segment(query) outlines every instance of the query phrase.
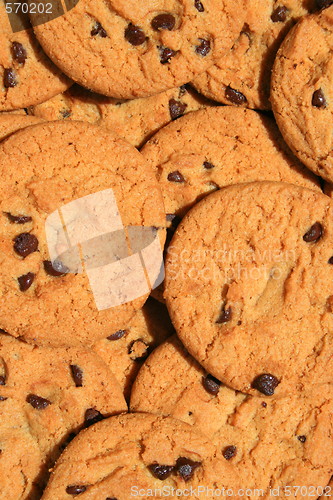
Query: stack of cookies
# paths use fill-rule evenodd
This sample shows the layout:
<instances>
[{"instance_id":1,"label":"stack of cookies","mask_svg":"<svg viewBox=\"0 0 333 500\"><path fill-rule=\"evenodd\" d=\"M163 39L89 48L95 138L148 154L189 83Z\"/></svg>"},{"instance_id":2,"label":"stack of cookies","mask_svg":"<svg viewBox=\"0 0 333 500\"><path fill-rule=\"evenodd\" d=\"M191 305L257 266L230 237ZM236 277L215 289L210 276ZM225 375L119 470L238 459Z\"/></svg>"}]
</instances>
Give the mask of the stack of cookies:
<instances>
[{"instance_id":1,"label":"stack of cookies","mask_svg":"<svg viewBox=\"0 0 333 500\"><path fill-rule=\"evenodd\" d=\"M332 140L333 0L69 0L17 3L0 0L0 461L0 500L34 500L164 498L321 498L333 496L333 145Z\"/></svg>"}]
</instances>

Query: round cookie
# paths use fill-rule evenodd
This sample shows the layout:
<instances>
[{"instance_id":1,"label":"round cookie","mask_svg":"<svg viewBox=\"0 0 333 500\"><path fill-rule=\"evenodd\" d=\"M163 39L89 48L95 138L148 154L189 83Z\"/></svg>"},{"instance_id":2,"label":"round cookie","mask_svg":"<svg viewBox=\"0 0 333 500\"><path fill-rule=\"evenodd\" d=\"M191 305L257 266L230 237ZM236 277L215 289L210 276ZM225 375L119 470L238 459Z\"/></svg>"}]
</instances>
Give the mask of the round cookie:
<instances>
[{"instance_id":1,"label":"round cookie","mask_svg":"<svg viewBox=\"0 0 333 500\"><path fill-rule=\"evenodd\" d=\"M64 119L86 121L100 125L117 133L136 147L140 147L155 133L161 128L186 113L211 105L213 104L188 86L168 90L150 97L145 98L122 101L92 93L74 84L68 91L28 110L30 114L50 121Z\"/></svg>"},{"instance_id":2,"label":"round cookie","mask_svg":"<svg viewBox=\"0 0 333 500\"><path fill-rule=\"evenodd\" d=\"M196 89L208 97L217 101L230 105L244 106L254 109L271 109L269 98L271 73L276 53L283 39L290 29L300 17L314 11L316 7L316 0L248 0L247 16L241 33L233 48L192 82Z\"/></svg>"},{"instance_id":3,"label":"round cookie","mask_svg":"<svg viewBox=\"0 0 333 500\"><path fill-rule=\"evenodd\" d=\"M106 3L101 0L80 0L75 7L64 15L49 21L46 15L35 14L31 16L36 36L51 59L76 82L96 92L113 97L129 99L148 96L187 83L211 65L225 50L230 48L239 34L245 18L246 2L242 0L182 0L151 0L143 2L132 0L112 0Z\"/></svg>"},{"instance_id":4,"label":"round cookie","mask_svg":"<svg viewBox=\"0 0 333 500\"><path fill-rule=\"evenodd\" d=\"M320 189L318 179L302 165L285 144L273 120L268 117L251 110L231 107L210 107L185 116L163 128L142 148L141 152L150 165L155 169L163 197L169 224L177 217L183 217L189 209L204 196L221 187L244 182L267 180L288 182L316 190Z\"/></svg>"},{"instance_id":5,"label":"round cookie","mask_svg":"<svg viewBox=\"0 0 333 500\"><path fill-rule=\"evenodd\" d=\"M333 5L317 14L304 17L291 31L285 39L278 52L273 68L271 88L271 98L272 106L277 123L287 143L304 164L317 174L329 181L333 181L333 162L331 132L330 124L332 120L332 108L331 103L333 99L332 87L333 47Z\"/></svg>"},{"instance_id":6,"label":"round cookie","mask_svg":"<svg viewBox=\"0 0 333 500\"><path fill-rule=\"evenodd\" d=\"M228 388L206 373L185 350L177 337L173 337L157 348L150 356L141 369L134 385L131 400L131 411L148 412L171 417L184 421L209 437L217 447L224 460L233 465L238 488L260 489L266 492L263 498L273 498L269 494L270 489L282 488L279 497L284 497L282 487L287 486L293 491L298 486L303 486L303 491L312 486L315 497L322 493L333 471L332 440L333 385L328 384L316 386L309 392L303 392L289 397L273 399L249 396ZM309 496L300 494L295 498L311 498L309 489Z\"/></svg>"},{"instance_id":7,"label":"round cookie","mask_svg":"<svg viewBox=\"0 0 333 500\"><path fill-rule=\"evenodd\" d=\"M0 114L0 141L4 140L12 134L19 130L42 122L43 120L39 118L32 116L17 114L7 113L5 112Z\"/></svg>"},{"instance_id":8,"label":"round cookie","mask_svg":"<svg viewBox=\"0 0 333 500\"><path fill-rule=\"evenodd\" d=\"M138 495L144 499L155 496L151 492L166 488L162 497L173 498L176 491L186 493L191 488L196 490L199 485L212 486L211 476L214 468L215 448L206 437L194 431L191 426L174 419L145 414L128 414L110 418L82 432L70 444L58 461L43 496L43 500L55 499L69 499L76 495L83 499L109 499L125 500ZM195 494L194 499L208 498L203 494Z\"/></svg>"},{"instance_id":9,"label":"round cookie","mask_svg":"<svg viewBox=\"0 0 333 500\"><path fill-rule=\"evenodd\" d=\"M41 492L47 481L50 467L52 467L66 445L78 431L105 417L127 411L127 407L120 388L114 376L101 359L90 351L73 348L45 348L35 347L6 335L0 333L0 470L1 496L9 500L40 498Z\"/></svg>"},{"instance_id":10,"label":"round cookie","mask_svg":"<svg viewBox=\"0 0 333 500\"><path fill-rule=\"evenodd\" d=\"M166 307L150 297L141 310L137 312L130 324L125 330L118 330L105 339L100 340L93 346L93 350L104 360L114 374L123 390L126 399L128 400L131 392L132 385L142 364L152 350L159 345L174 332Z\"/></svg>"},{"instance_id":11,"label":"round cookie","mask_svg":"<svg viewBox=\"0 0 333 500\"><path fill-rule=\"evenodd\" d=\"M139 253L144 249L147 230L157 246L164 244L165 211L155 177L136 149L118 136L93 125L79 122L49 122L21 130L4 141L0 147L1 196L0 211L2 219L0 240L1 270L0 294L3 306L0 315L0 327L13 336L21 337L32 343L50 345L91 345L119 329L126 327L136 311L142 307L150 291L149 281L145 274ZM146 254L142 257L149 268L150 280L155 276ZM54 260L50 255L50 249L61 255ZM152 251L151 260L157 264L159 257Z\"/></svg>"},{"instance_id":12,"label":"round cookie","mask_svg":"<svg viewBox=\"0 0 333 500\"><path fill-rule=\"evenodd\" d=\"M332 382L332 357L333 347L332 324L332 307L333 301L331 285L333 274L332 216L333 206L331 199L321 193L288 184L273 182L259 182L231 186L210 195L195 206L179 225L169 247L166 262L165 297L172 321L179 336L188 350L207 371L230 387L249 394L282 395L293 393L310 384Z\"/></svg>"},{"instance_id":13,"label":"round cookie","mask_svg":"<svg viewBox=\"0 0 333 500\"><path fill-rule=\"evenodd\" d=\"M44 53L36 39L31 29L21 31L13 33L6 10L4 1L0 1L0 110L8 110L22 108L40 103L64 91L69 88L72 82L66 77L62 73L48 58ZM13 3L11 8L15 9L14 5Z\"/></svg>"}]
</instances>

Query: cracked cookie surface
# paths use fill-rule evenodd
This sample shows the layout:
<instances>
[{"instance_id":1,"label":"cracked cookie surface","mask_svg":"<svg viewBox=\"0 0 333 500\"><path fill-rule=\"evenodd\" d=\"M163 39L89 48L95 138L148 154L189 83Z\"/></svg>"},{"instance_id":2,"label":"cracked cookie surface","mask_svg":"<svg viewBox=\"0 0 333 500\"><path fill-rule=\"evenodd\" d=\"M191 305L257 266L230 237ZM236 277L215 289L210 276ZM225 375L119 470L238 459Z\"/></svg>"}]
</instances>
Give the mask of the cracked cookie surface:
<instances>
[{"instance_id":1,"label":"cracked cookie surface","mask_svg":"<svg viewBox=\"0 0 333 500\"><path fill-rule=\"evenodd\" d=\"M332 131L331 126L333 113L332 109L333 95L332 89L333 47L333 5L314 15L304 17L290 32L279 49L273 68L271 90L271 98L272 106L277 123L287 143L304 164L313 171L328 181L333 181Z\"/></svg>"},{"instance_id":2,"label":"cracked cookie surface","mask_svg":"<svg viewBox=\"0 0 333 500\"><path fill-rule=\"evenodd\" d=\"M108 209L112 221L116 220L119 238L114 240L120 248L112 250L126 259L130 252L123 228L135 226L152 228L157 242L164 243L165 212L155 177L136 149L118 136L93 125L77 122L50 122L19 131L1 143L0 150L1 192L0 215L2 219L0 240L1 282L0 293L3 305L0 321L0 327L13 336L19 336L32 343L51 345L92 345L99 339L104 338L120 328L126 327L136 311L142 307L149 293L149 286L144 277L136 282L137 298L126 298L130 292L121 285L119 289L124 295L122 303L108 308L98 308L95 300L96 296L86 269L67 273L61 268L54 269L51 265L45 225L48 217L60 208L76 200L111 189L118 209L116 216L113 208ZM84 226L74 213L67 217L66 231L73 243ZM90 227L102 235L114 227L99 212L98 225L94 227L94 209L88 209ZM112 275L110 271L96 282L92 274L93 283L104 290L103 279ZM125 270L119 261L115 268L120 277ZM62 245L61 236L64 231L59 229L59 249Z\"/></svg>"},{"instance_id":3,"label":"cracked cookie surface","mask_svg":"<svg viewBox=\"0 0 333 500\"><path fill-rule=\"evenodd\" d=\"M66 90L72 83L50 60L45 54L36 39L31 29L13 33L5 8L5 2L2 0L0 2L0 111L22 108L40 103Z\"/></svg>"},{"instance_id":4,"label":"cracked cookie surface","mask_svg":"<svg viewBox=\"0 0 333 500\"><path fill-rule=\"evenodd\" d=\"M270 78L275 56L280 44L290 29L297 21L301 17L315 10L316 0L248 0L247 15L240 35L231 50L193 81L193 85L202 93L210 98L228 105L244 106L254 109L270 109L271 105L269 100L270 88Z\"/></svg>"},{"instance_id":5,"label":"cracked cookie surface","mask_svg":"<svg viewBox=\"0 0 333 500\"><path fill-rule=\"evenodd\" d=\"M245 14L246 1L242 0L203 0L199 3L194 0L151 0L143 2L132 0L81 0L75 7L64 15L47 22L47 17L32 15L35 33L48 56L67 74L75 81L83 86L101 94L119 98L132 98L148 96L186 83L213 63L224 50L230 48L240 32Z\"/></svg>"},{"instance_id":6,"label":"cracked cookie surface","mask_svg":"<svg viewBox=\"0 0 333 500\"><path fill-rule=\"evenodd\" d=\"M270 498L269 489L288 486L292 488L301 485L310 490L314 484L313 493L323 491L333 471L333 461L331 453L332 441L333 385L324 384L288 397L271 400L265 396L255 397L232 390L209 375L205 371L189 354L175 335L156 349L144 363L135 382L131 397L131 411L152 413L171 417L184 421L209 437L217 447L221 459L228 462L234 468L235 481L226 486L238 489L261 489L265 491L263 498ZM295 498L304 498L299 491ZM284 496L282 488L279 497ZM235 493L234 498L242 498Z\"/></svg>"},{"instance_id":7,"label":"cracked cookie surface","mask_svg":"<svg viewBox=\"0 0 333 500\"><path fill-rule=\"evenodd\" d=\"M164 487L169 488L162 497L171 498L175 496L170 490L186 492L190 487L194 488L193 499L206 498L206 494L194 494L198 485L212 486L215 466L214 461L216 453L214 445L202 434L196 433L193 427L174 419L144 414L128 414L107 419L84 431L69 445L58 462L43 496L43 500L53 499L62 500L69 499L79 492L82 499L98 499L115 498L119 500L127 500L132 496L136 496L136 491L141 491L140 498L148 499L153 496L151 492L155 489L160 491Z\"/></svg>"},{"instance_id":8,"label":"cracked cookie surface","mask_svg":"<svg viewBox=\"0 0 333 500\"><path fill-rule=\"evenodd\" d=\"M0 113L0 141L5 139L17 131L32 125L34 125L42 122L43 120L37 117L32 116L28 116L24 114L15 114L9 113L3 112L5 113Z\"/></svg>"},{"instance_id":9,"label":"cracked cookie surface","mask_svg":"<svg viewBox=\"0 0 333 500\"><path fill-rule=\"evenodd\" d=\"M120 388L114 376L103 361L91 351L73 348L45 348L35 347L6 335L0 334L0 469L1 497L9 500L28 499L38 499L47 481L49 468L52 467L66 445L81 429L100 419L128 410Z\"/></svg>"},{"instance_id":10,"label":"cracked cookie surface","mask_svg":"<svg viewBox=\"0 0 333 500\"><path fill-rule=\"evenodd\" d=\"M304 386L322 382L332 382L331 369L333 346L332 325L332 300L331 283L333 278L332 215L333 207L331 199L321 193L283 183L259 182L231 186L210 195L195 206L180 223L171 242L166 260L165 297L172 321L179 336L188 350L213 376L237 390L257 395L261 393L270 396L296 392Z\"/></svg>"}]
</instances>

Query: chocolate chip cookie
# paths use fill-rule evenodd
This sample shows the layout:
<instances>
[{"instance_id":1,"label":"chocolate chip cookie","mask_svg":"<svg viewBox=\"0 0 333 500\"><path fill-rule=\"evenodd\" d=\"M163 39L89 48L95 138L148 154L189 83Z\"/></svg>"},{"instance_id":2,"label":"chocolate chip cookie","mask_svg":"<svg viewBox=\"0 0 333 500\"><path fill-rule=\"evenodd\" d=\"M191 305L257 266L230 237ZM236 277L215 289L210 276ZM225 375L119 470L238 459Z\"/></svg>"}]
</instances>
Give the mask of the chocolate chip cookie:
<instances>
[{"instance_id":1,"label":"chocolate chip cookie","mask_svg":"<svg viewBox=\"0 0 333 500\"><path fill-rule=\"evenodd\" d=\"M72 498L78 495L83 498L127 500L140 493L140 497L145 499L155 495L149 492L167 487L163 497L170 498L174 497L176 491L185 492L200 485L213 486L212 476L214 469L215 448L209 440L200 433L196 433L192 427L178 420L145 414L129 414L110 418L82 432L72 441L58 461L43 496L43 500L55 499L59 500ZM195 499L208 498L203 493L194 495Z\"/></svg>"},{"instance_id":2,"label":"chocolate chip cookie","mask_svg":"<svg viewBox=\"0 0 333 500\"><path fill-rule=\"evenodd\" d=\"M214 100L230 105L243 106L255 109L270 109L271 105L269 100L271 71L277 51L286 34L299 18L316 9L316 0L248 0L247 16L239 38L231 49L211 67L195 79L193 84L201 93Z\"/></svg>"},{"instance_id":3,"label":"chocolate chip cookie","mask_svg":"<svg viewBox=\"0 0 333 500\"><path fill-rule=\"evenodd\" d=\"M129 100L121 100L102 96L88 91L74 84L68 91L53 98L39 105L29 108L28 113L47 120L75 120L86 121L100 125L117 133L136 147L141 147L154 133L167 124L185 114L203 107L212 106L211 102L189 87L184 86L173 89L145 98Z\"/></svg>"},{"instance_id":4,"label":"chocolate chip cookie","mask_svg":"<svg viewBox=\"0 0 333 500\"><path fill-rule=\"evenodd\" d=\"M231 186L207 196L190 211L178 227L169 247L166 263L165 296L172 321L179 336L188 350L207 371L224 383L237 390L255 395L264 394L270 397L295 392L312 384L333 382L331 368L333 348L332 323L332 295L331 284L333 277L332 217L333 205L331 199L321 193L288 184L273 182L258 182Z\"/></svg>"},{"instance_id":5,"label":"chocolate chip cookie","mask_svg":"<svg viewBox=\"0 0 333 500\"><path fill-rule=\"evenodd\" d=\"M12 134L19 130L35 124L41 123L43 120L40 118L32 116L28 116L25 114L13 114L9 112L0 113L0 141L1 141L8 137Z\"/></svg>"},{"instance_id":6,"label":"chocolate chip cookie","mask_svg":"<svg viewBox=\"0 0 333 500\"><path fill-rule=\"evenodd\" d=\"M325 179L332 182L333 178L333 163L331 130L332 112L331 104L333 97L332 91L333 43L333 5L314 15L304 17L290 32L279 49L273 68L271 94L272 107L279 127L286 141L295 153L306 166Z\"/></svg>"},{"instance_id":7,"label":"chocolate chip cookie","mask_svg":"<svg viewBox=\"0 0 333 500\"><path fill-rule=\"evenodd\" d=\"M66 90L72 83L48 58L42 50L31 29L13 33L8 17L6 13L5 2L1 0L0 5L0 110L8 110L22 108L40 103ZM13 8L18 5L13 3Z\"/></svg>"},{"instance_id":8,"label":"chocolate chip cookie","mask_svg":"<svg viewBox=\"0 0 333 500\"><path fill-rule=\"evenodd\" d=\"M2 498L11 500L40 498L42 489L47 481L49 470L70 440L82 429L104 418L127 410L121 389L112 373L100 358L91 351L73 348L45 348L35 347L1 333L0 339L0 477Z\"/></svg>"},{"instance_id":9,"label":"chocolate chip cookie","mask_svg":"<svg viewBox=\"0 0 333 500\"><path fill-rule=\"evenodd\" d=\"M208 68L225 50L230 48L239 34L245 18L246 0L203 0L199 2L192 0L148 0L144 2L133 0L113 0L106 2L102 0L80 0L74 8L63 15L50 21L46 15L34 14L31 17L36 36L50 58L67 74L78 83L96 92L113 97L127 99L148 96L187 83L196 75Z\"/></svg>"},{"instance_id":10,"label":"chocolate chip cookie","mask_svg":"<svg viewBox=\"0 0 333 500\"><path fill-rule=\"evenodd\" d=\"M168 313L165 306L150 297L142 309L136 313L135 317L126 329L117 330L106 338L97 342L93 347L94 351L104 360L116 377L123 390L126 399L128 400L131 392L132 385L142 364L152 350L174 332Z\"/></svg>"},{"instance_id":11,"label":"chocolate chip cookie","mask_svg":"<svg viewBox=\"0 0 333 500\"><path fill-rule=\"evenodd\" d=\"M137 310L142 307L149 293L158 270L160 255L164 240L165 211L155 177L137 150L115 134L86 123L57 121L41 124L19 131L0 144L1 197L0 215L2 219L0 240L1 270L0 294L3 306L0 315L0 327L15 337L22 337L32 343L50 345L90 345L122 328L126 328Z\"/></svg>"},{"instance_id":12,"label":"chocolate chip cookie","mask_svg":"<svg viewBox=\"0 0 333 500\"><path fill-rule=\"evenodd\" d=\"M265 494L259 495L264 498L272 498L270 491L275 490L275 496L284 497L283 487L287 486L296 493L296 498L305 498L304 492L307 488L309 499L311 486L314 497L324 491L333 470L332 438L333 386L329 384L315 386L308 392L304 392L288 397L270 400L270 397L253 397L230 389L212 376L204 371L186 351L177 338L173 337L155 350L146 361L141 369L134 385L131 400L131 411L147 412L173 417L188 423L211 439L217 447L221 459L233 467L236 481L227 487L261 489ZM296 486L303 486L303 495L296 490ZM234 498L242 498L235 493Z\"/></svg>"}]
</instances>

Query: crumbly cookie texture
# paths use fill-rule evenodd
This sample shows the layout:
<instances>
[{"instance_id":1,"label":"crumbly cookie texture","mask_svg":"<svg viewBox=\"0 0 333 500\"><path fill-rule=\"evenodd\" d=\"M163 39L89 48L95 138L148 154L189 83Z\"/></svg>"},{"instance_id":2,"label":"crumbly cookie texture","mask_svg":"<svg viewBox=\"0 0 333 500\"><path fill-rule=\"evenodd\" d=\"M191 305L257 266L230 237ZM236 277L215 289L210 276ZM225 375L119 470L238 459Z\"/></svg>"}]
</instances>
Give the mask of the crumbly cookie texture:
<instances>
[{"instance_id":1,"label":"crumbly cookie texture","mask_svg":"<svg viewBox=\"0 0 333 500\"><path fill-rule=\"evenodd\" d=\"M239 37L232 49L193 81L193 85L202 93L210 98L228 105L244 106L254 109L271 109L270 99L269 101L271 71L278 48L290 29L300 17L316 10L316 0L248 0L247 17Z\"/></svg>"},{"instance_id":2,"label":"crumbly cookie texture","mask_svg":"<svg viewBox=\"0 0 333 500\"><path fill-rule=\"evenodd\" d=\"M17 131L36 124L40 123L44 121L40 118L32 116L28 116L25 114L17 114L9 112L0 113L0 141L5 139Z\"/></svg>"},{"instance_id":3,"label":"crumbly cookie texture","mask_svg":"<svg viewBox=\"0 0 333 500\"><path fill-rule=\"evenodd\" d=\"M134 318L126 329L118 330L114 332L105 339L100 340L93 346L93 350L103 359L115 375L123 390L125 396L128 401L131 391L132 385L142 364L153 349L161 343L174 332L166 307L162 304L151 298L149 298L142 309L136 313Z\"/></svg>"},{"instance_id":4,"label":"crumbly cookie texture","mask_svg":"<svg viewBox=\"0 0 333 500\"><path fill-rule=\"evenodd\" d=\"M333 278L332 217L333 204L330 198L318 192L282 183L258 182L228 187L205 198L190 211L179 226L169 247L166 264L165 296L172 321L180 338L189 351L209 373L236 390L257 395L261 393L270 396L294 393L304 386L332 381L331 368L333 347L332 326L332 298L331 283Z\"/></svg>"},{"instance_id":5,"label":"crumbly cookie texture","mask_svg":"<svg viewBox=\"0 0 333 500\"><path fill-rule=\"evenodd\" d=\"M100 0L81 0L76 6L64 15L50 21L45 15L35 14L31 16L36 36L47 54L66 74L85 87L108 96L127 99L146 96L187 83L211 65L225 50L230 48L239 34L245 18L246 0L205 0L198 2L194 0L150 0L143 2L132 0L111 0L107 2Z\"/></svg>"},{"instance_id":6,"label":"crumbly cookie texture","mask_svg":"<svg viewBox=\"0 0 333 500\"><path fill-rule=\"evenodd\" d=\"M156 349L142 366L133 388L131 399L131 411L152 413L176 418L189 424L209 437L217 447L221 459L230 463L233 467L238 489L259 488L266 492L263 498L270 498L269 489L287 486L293 488L302 485L304 489L315 485L313 493L322 491L333 473L332 441L333 386L329 384L319 385L310 390L288 397L271 400L263 395L259 397L249 396L228 388L206 372L188 353L182 345L178 338L174 336ZM298 493L295 498L304 498L305 494Z\"/></svg>"},{"instance_id":7,"label":"crumbly cookie texture","mask_svg":"<svg viewBox=\"0 0 333 500\"><path fill-rule=\"evenodd\" d=\"M172 217L183 217L191 206L206 195L222 187L247 182L267 180L287 182L320 191L318 179L298 161L286 145L273 120L252 110L229 107L212 107L185 116L163 128L142 148L141 152L150 165L155 169L163 197L169 225L173 222Z\"/></svg>"},{"instance_id":8,"label":"crumbly cookie texture","mask_svg":"<svg viewBox=\"0 0 333 500\"><path fill-rule=\"evenodd\" d=\"M187 492L189 488L195 489L192 496L195 500L208 497L201 493L196 493L198 485L208 486L212 487L216 466L215 460L216 450L212 443L190 426L178 420L146 414L129 414L110 418L91 427L73 440L58 461L42 499L47 500L57 498L57 500L68 499L79 494L82 499L98 499L115 498L119 500L128 500L137 491L141 491L140 497L146 499L152 496L149 492L167 487L170 493L162 496L169 498L175 497L171 490Z\"/></svg>"},{"instance_id":9,"label":"crumbly cookie texture","mask_svg":"<svg viewBox=\"0 0 333 500\"><path fill-rule=\"evenodd\" d=\"M74 348L47 348L35 347L6 335L0 334L0 469L1 497L9 500L28 499L39 499L49 476L49 471L69 441L82 429L103 418L128 410L120 388L113 374L99 357L90 351Z\"/></svg>"},{"instance_id":10,"label":"crumbly cookie texture","mask_svg":"<svg viewBox=\"0 0 333 500\"><path fill-rule=\"evenodd\" d=\"M118 136L93 125L79 122L50 122L19 131L4 141L0 147L1 194L0 215L2 219L0 239L1 284L0 293L3 306L0 315L0 328L17 337L21 337L32 343L50 345L93 345L98 339L105 338L120 328L126 328L137 310L143 306L148 294L138 288L138 298L126 302L128 296L125 292L123 303L107 309L98 310L86 270L64 274L63 267L54 269L51 264L46 237L45 223L48 216L70 202L112 188L121 219L122 227L142 226L151 228L163 247L164 237L165 214L162 200L155 177L136 149ZM126 255L127 250L125 234L121 228L117 234L119 238L120 255ZM72 226L68 215L66 229L71 232L73 241L76 229L75 212ZM107 224L101 228L102 234L108 230ZM125 269L119 268L120 275ZM107 265L110 260L105 256Z\"/></svg>"},{"instance_id":11,"label":"crumbly cookie texture","mask_svg":"<svg viewBox=\"0 0 333 500\"><path fill-rule=\"evenodd\" d=\"M22 108L40 103L68 89L72 83L49 59L45 54L34 36L31 29L13 33L6 10L4 1L0 1L0 111ZM18 8L12 3L12 9Z\"/></svg>"},{"instance_id":12,"label":"crumbly cookie texture","mask_svg":"<svg viewBox=\"0 0 333 500\"><path fill-rule=\"evenodd\" d=\"M333 59L332 55L333 41L333 5L317 14L304 17L290 32L279 49L272 73L271 100L275 118L286 141L302 162L317 174L329 181L333 181L333 170L332 137L330 125L333 113L331 104L333 99L332 86L332 75Z\"/></svg>"},{"instance_id":13,"label":"crumbly cookie texture","mask_svg":"<svg viewBox=\"0 0 333 500\"><path fill-rule=\"evenodd\" d=\"M177 87L149 97L130 100L120 100L99 95L88 91L74 84L68 91L53 98L39 105L29 108L28 113L50 121L55 120L74 120L85 121L100 125L117 133L133 145L139 148L155 133L164 126L183 115L201 108L214 105L210 101L188 86Z\"/></svg>"}]
</instances>

